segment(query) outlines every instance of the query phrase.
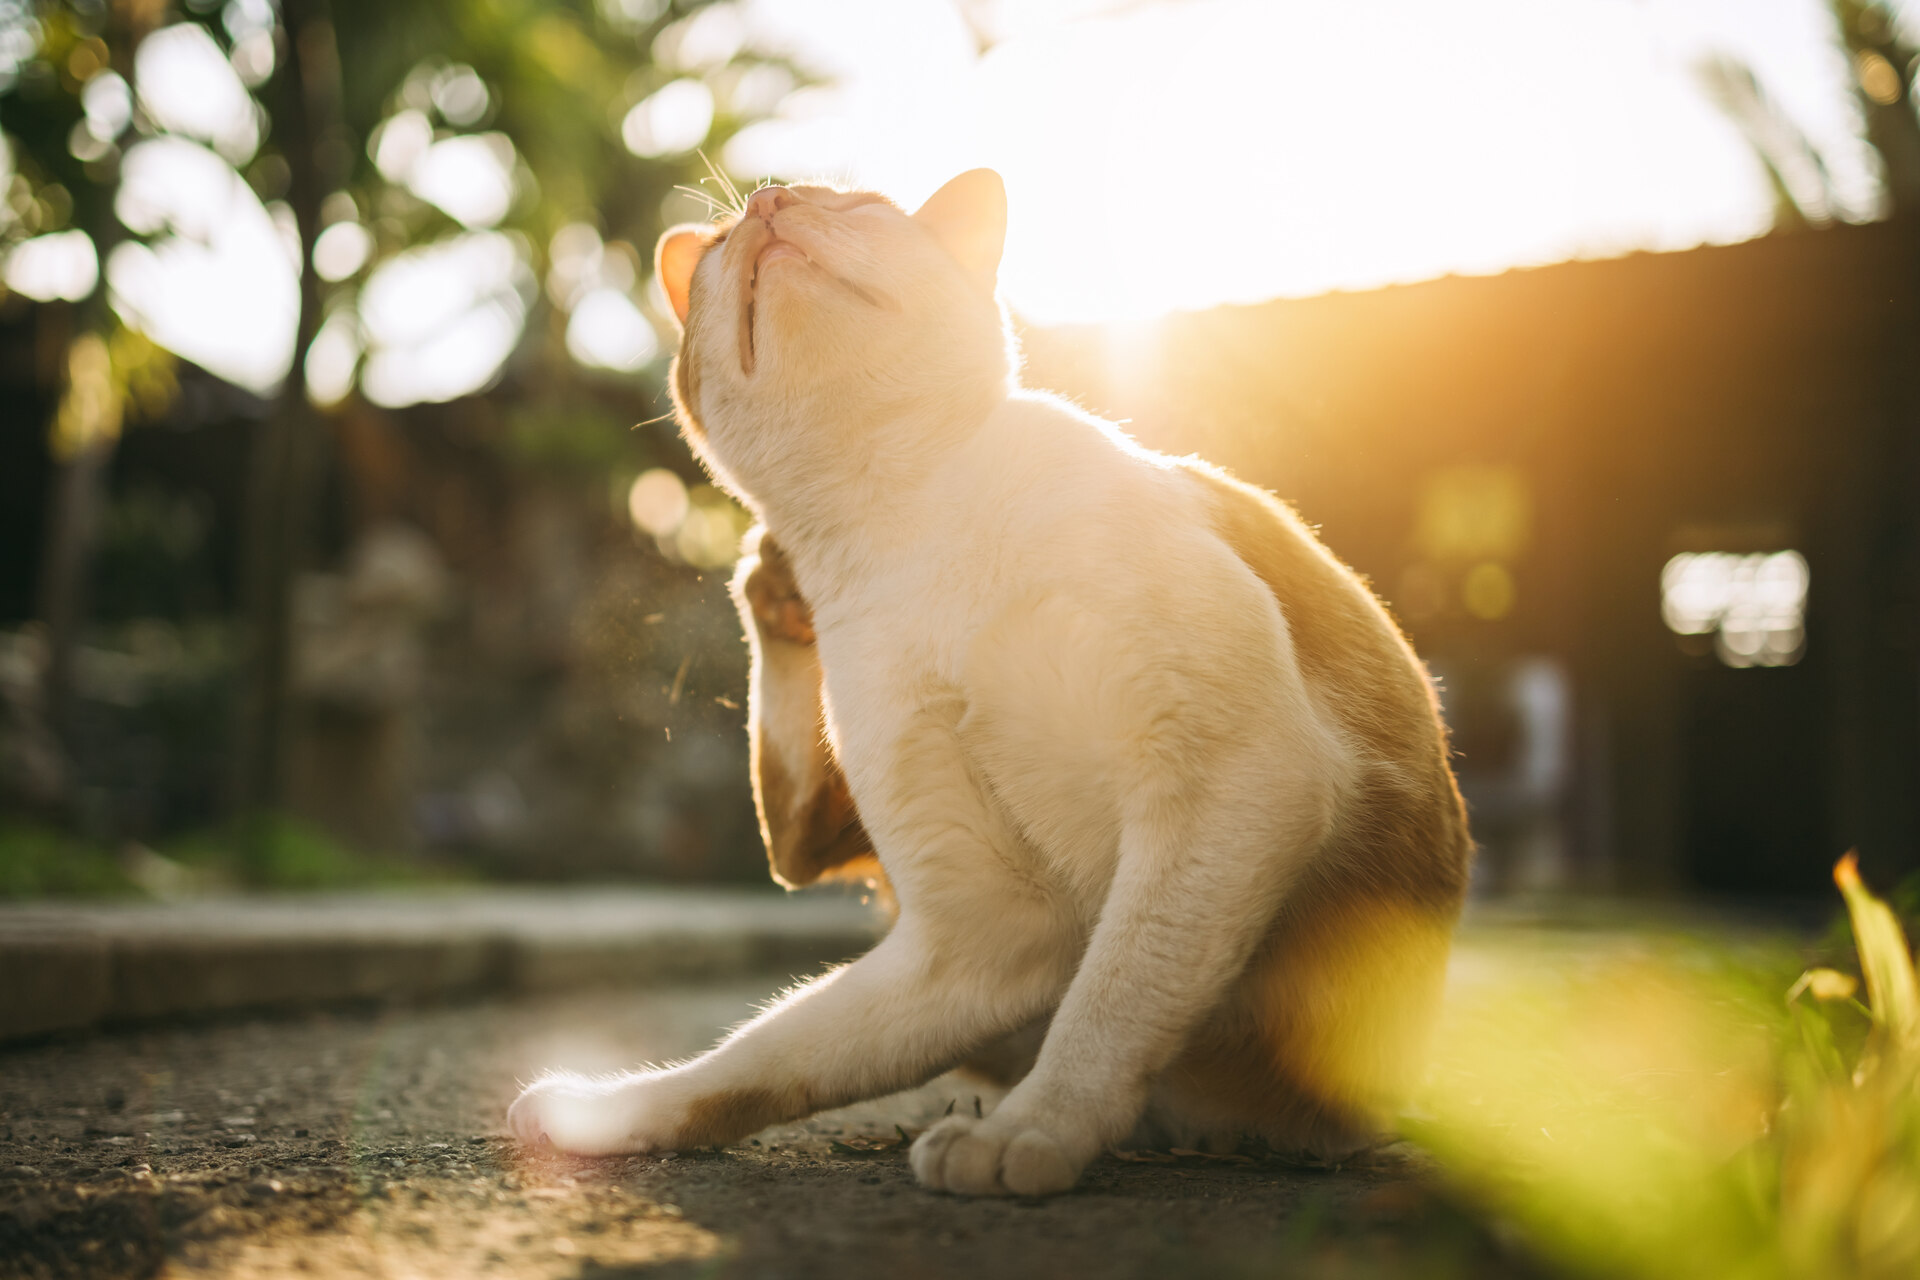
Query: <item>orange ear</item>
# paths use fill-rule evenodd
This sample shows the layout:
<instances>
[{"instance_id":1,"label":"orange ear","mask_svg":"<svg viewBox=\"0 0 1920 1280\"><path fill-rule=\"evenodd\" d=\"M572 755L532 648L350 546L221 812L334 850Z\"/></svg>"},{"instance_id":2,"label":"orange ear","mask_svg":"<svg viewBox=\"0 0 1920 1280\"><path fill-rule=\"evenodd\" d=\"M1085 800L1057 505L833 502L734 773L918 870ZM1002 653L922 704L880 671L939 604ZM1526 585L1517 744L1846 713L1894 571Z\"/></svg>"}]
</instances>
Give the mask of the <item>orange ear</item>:
<instances>
[{"instance_id":1,"label":"orange ear","mask_svg":"<svg viewBox=\"0 0 1920 1280\"><path fill-rule=\"evenodd\" d=\"M656 247L655 260L656 274L677 322L684 328L687 319L690 302L690 289L694 271L709 242L708 227L690 225L673 228L664 233Z\"/></svg>"},{"instance_id":2,"label":"orange ear","mask_svg":"<svg viewBox=\"0 0 1920 1280\"><path fill-rule=\"evenodd\" d=\"M912 217L991 293L1003 251L1007 214L1007 202L1003 180L994 170L980 167L957 176L932 195Z\"/></svg>"}]
</instances>

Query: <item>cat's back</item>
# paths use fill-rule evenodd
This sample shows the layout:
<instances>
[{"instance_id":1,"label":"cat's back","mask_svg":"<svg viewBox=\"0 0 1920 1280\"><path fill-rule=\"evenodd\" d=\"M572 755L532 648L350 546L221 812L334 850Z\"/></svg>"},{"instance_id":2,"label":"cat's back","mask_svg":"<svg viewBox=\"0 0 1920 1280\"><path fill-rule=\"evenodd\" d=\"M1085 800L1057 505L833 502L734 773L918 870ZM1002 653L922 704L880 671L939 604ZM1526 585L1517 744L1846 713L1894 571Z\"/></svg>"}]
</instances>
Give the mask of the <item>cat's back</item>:
<instances>
[{"instance_id":1,"label":"cat's back","mask_svg":"<svg viewBox=\"0 0 1920 1280\"><path fill-rule=\"evenodd\" d=\"M1291 508L1271 495L1195 458L1177 460L1184 479L1203 496L1215 532L1271 591L1285 618L1301 673L1330 715L1349 734L1365 763L1365 781L1336 836L1336 859L1376 884L1393 884L1427 906L1452 907L1464 892L1471 849L1465 807L1451 770L1446 732L1433 686L1407 639L1364 580L1338 560Z\"/></svg>"},{"instance_id":2,"label":"cat's back","mask_svg":"<svg viewBox=\"0 0 1920 1280\"><path fill-rule=\"evenodd\" d=\"M1037 586L1058 597L1079 599L1111 619L1120 600L1150 601L1164 589L1189 587L1195 574L1239 569L1234 556L1219 553L1217 531L1210 527L1211 496L1196 493L1182 462L1139 446L1117 427L1047 393L1023 391L1010 398L977 439L948 491L956 534L948 542L973 565L994 568L1007 592L1032 592Z\"/></svg>"}]
</instances>

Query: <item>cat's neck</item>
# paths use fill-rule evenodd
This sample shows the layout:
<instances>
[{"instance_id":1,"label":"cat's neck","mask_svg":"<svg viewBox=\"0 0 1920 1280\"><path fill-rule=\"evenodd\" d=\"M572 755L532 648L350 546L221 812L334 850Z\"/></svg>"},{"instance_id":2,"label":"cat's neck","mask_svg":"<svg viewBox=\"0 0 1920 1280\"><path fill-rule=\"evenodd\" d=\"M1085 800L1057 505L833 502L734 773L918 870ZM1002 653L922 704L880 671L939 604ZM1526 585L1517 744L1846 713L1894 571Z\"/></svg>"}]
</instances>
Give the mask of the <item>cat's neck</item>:
<instances>
[{"instance_id":1,"label":"cat's neck","mask_svg":"<svg viewBox=\"0 0 1920 1280\"><path fill-rule=\"evenodd\" d=\"M755 492L755 504L767 528L791 558L802 590L817 605L852 596L902 558L914 554L929 510L952 499L946 492L955 460L1008 401L1010 388L1004 387L939 403L922 403L876 417L859 435L861 447L842 456L809 455L784 468L778 480Z\"/></svg>"}]
</instances>

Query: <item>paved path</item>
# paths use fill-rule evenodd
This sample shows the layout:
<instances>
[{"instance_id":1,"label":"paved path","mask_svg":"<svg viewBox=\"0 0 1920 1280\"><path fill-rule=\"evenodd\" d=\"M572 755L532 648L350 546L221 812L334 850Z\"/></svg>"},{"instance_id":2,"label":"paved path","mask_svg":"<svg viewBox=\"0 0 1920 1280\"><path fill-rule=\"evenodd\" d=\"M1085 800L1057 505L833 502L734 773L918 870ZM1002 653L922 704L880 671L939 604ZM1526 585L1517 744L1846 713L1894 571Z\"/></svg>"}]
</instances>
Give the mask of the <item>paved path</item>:
<instances>
[{"instance_id":1,"label":"paved path","mask_svg":"<svg viewBox=\"0 0 1920 1280\"><path fill-rule=\"evenodd\" d=\"M438 1008L315 1013L167 1029L132 1029L0 1050L0 1276L89 1276L673 1277L832 1278L1148 1276L1495 1276L1518 1274L1427 1185L1418 1156L1394 1149L1340 1172L1167 1156L1164 1164L1102 1160L1074 1194L1043 1203L960 1200L919 1191L894 1140L953 1105L970 1106L977 1090L947 1077L918 1092L766 1132L724 1151L597 1161L521 1153L501 1135L504 1108L518 1080L547 1065L602 1069L696 1052L774 991L771 979L629 991L485 1000Z\"/></svg>"}]
</instances>

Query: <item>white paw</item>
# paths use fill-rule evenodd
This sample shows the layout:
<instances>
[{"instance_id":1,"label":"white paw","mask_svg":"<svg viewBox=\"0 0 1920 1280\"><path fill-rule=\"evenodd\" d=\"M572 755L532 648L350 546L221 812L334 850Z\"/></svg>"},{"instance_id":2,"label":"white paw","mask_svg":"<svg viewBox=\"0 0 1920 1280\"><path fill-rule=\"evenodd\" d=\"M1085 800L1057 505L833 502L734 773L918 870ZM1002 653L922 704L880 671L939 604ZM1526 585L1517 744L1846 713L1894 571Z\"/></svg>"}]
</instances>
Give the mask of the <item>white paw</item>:
<instances>
[{"instance_id":1,"label":"white paw","mask_svg":"<svg viewBox=\"0 0 1920 1280\"><path fill-rule=\"evenodd\" d=\"M950 1115L923 1133L911 1148L910 1163L921 1186L954 1194L1041 1196L1064 1192L1073 1186L1087 1161L1074 1159L1056 1137L1041 1128L996 1116L984 1120Z\"/></svg>"},{"instance_id":2,"label":"white paw","mask_svg":"<svg viewBox=\"0 0 1920 1280\"><path fill-rule=\"evenodd\" d=\"M640 1095L645 1076L589 1077L567 1072L551 1072L529 1084L508 1110L508 1129L519 1142L531 1145L544 1139L563 1152L580 1155L608 1155L653 1150L654 1144L642 1130L644 1106Z\"/></svg>"}]
</instances>

